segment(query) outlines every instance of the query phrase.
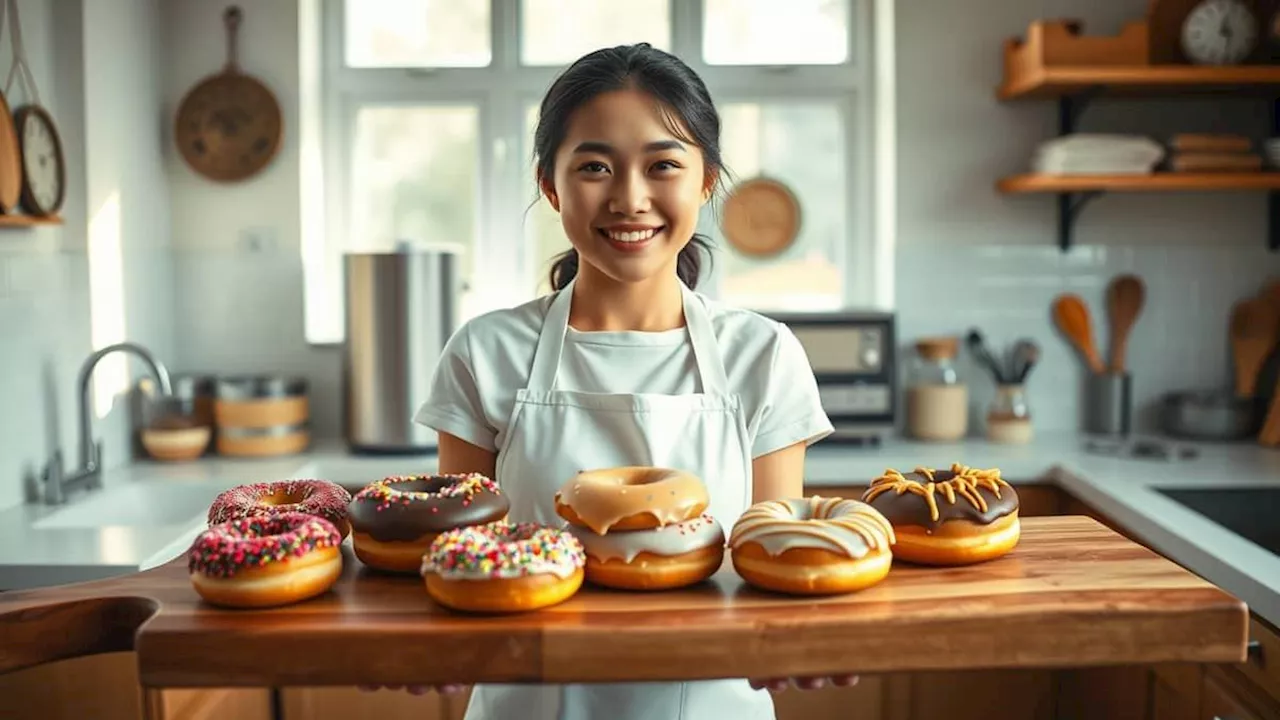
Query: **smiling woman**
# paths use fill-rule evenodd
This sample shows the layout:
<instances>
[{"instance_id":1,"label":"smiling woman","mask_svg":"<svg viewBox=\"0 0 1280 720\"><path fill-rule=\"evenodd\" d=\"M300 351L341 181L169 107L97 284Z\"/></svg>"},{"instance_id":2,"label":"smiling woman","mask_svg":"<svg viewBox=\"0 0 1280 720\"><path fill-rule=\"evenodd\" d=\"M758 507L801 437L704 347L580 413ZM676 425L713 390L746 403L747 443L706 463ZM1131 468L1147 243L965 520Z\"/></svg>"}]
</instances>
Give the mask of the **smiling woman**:
<instances>
[{"instance_id":1,"label":"smiling woman","mask_svg":"<svg viewBox=\"0 0 1280 720\"><path fill-rule=\"evenodd\" d=\"M622 0L604 5L587 0L522 0L518 2L390 0L377 3L325 2L311 64L304 66L303 108L312 108L318 129L310 134L303 114L305 182L316 186L303 197L307 338L314 343L342 341L341 254L356 244L365 252L444 242L463 246L461 322L486 311L515 305L552 289L549 271L558 256L573 246L547 196L532 186L534 133L540 115L539 95L570 60L600 47L645 41L680 58L703 79L720 108L725 173L718 180L722 191L732 190L734 178L773 177L794 190L805 215L795 242L777 257L761 258L740 254L722 239L717 195L700 206L696 230L714 250L702 253L701 291L757 310L824 309L883 303L892 273L876 260L886 253L873 234L872 195L871 0L794 0L781 13L773 0Z\"/></svg>"}]
</instances>

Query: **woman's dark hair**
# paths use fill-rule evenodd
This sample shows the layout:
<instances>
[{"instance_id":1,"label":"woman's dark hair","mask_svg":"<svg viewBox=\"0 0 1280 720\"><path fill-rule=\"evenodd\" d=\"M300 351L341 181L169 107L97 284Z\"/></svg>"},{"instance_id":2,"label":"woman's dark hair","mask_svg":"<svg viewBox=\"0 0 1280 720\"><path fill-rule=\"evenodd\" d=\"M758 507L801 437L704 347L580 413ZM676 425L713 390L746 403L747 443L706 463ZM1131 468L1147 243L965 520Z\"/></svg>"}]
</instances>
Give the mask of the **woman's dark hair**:
<instances>
[{"instance_id":1,"label":"woman's dark hair","mask_svg":"<svg viewBox=\"0 0 1280 720\"><path fill-rule=\"evenodd\" d=\"M665 110L664 115L673 134L701 148L707 174L713 173L718 184L724 172L720 149L720 118L708 91L700 77L677 57L644 43L597 50L578 59L557 78L542 101L534 139L534 153L539 177L548 181L553 178L555 153L565 137L572 112L598 95L608 92L632 88L654 96ZM690 288L696 287L701 269L700 250L711 251L709 239L697 233L680 252L677 261L677 275ZM557 257L550 271L550 284L555 291L564 288L577 274L579 259L575 248Z\"/></svg>"}]
</instances>

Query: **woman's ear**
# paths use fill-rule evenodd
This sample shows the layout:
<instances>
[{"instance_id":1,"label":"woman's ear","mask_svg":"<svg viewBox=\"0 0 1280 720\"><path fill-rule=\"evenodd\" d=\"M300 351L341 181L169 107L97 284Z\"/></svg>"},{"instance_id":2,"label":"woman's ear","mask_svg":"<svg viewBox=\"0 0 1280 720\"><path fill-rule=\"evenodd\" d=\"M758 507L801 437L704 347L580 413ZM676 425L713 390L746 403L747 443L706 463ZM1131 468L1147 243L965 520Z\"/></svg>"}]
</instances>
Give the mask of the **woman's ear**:
<instances>
[{"instance_id":1,"label":"woman's ear","mask_svg":"<svg viewBox=\"0 0 1280 720\"><path fill-rule=\"evenodd\" d=\"M702 204L709 202L714 193L718 178L718 172L714 170L709 170L706 174L704 181L702 193Z\"/></svg>"},{"instance_id":2,"label":"woman's ear","mask_svg":"<svg viewBox=\"0 0 1280 720\"><path fill-rule=\"evenodd\" d=\"M549 203L556 212L560 211L558 196L555 191L554 184L539 171L537 174L537 180L540 190L547 199Z\"/></svg>"}]
</instances>

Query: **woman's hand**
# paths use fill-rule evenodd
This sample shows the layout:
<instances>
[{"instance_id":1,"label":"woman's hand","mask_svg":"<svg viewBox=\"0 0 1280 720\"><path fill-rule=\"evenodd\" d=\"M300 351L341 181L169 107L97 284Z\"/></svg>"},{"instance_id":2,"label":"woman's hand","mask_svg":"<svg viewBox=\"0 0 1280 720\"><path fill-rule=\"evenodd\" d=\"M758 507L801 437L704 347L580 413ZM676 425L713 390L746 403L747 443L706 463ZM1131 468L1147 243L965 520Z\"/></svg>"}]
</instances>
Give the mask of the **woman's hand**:
<instances>
[{"instance_id":1,"label":"woman's hand","mask_svg":"<svg viewBox=\"0 0 1280 720\"><path fill-rule=\"evenodd\" d=\"M436 693L443 695L455 694L461 692L465 687L465 685L459 684L446 684L442 685L361 685L357 687L362 691L367 692L377 691L381 689L394 690L398 690L402 689L413 695L423 695L434 690Z\"/></svg>"},{"instance_id":2,"label":"woman's hand","mask_svg":"<svg viewBox=\"0 0 1280 720\"><path fill-rule=\"evenodd\" d=\"M856 685L859 679L859 675L836 675L834 676L811 676L749 679L750 686L754 689L766 689L772 692L784 692L790 684L801 690L810 690L819 689L828 685L844 687Z\"/></svg>"}]
</instances>

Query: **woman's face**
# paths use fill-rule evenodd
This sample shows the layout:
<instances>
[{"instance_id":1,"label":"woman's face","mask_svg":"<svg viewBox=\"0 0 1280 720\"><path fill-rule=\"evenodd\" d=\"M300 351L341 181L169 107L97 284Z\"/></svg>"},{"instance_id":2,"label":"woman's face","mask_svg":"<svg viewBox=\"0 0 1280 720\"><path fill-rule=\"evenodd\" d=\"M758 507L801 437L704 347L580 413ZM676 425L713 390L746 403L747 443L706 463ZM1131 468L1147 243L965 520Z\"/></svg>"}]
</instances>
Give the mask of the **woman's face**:
<instances>
[{"instance_id":1,"label":"woman's face","mask_svg":"<svg viewBox=\"0 0 1280 720\"><path fill-rule=\"evenodd\" d=\"M554 176L549 184L543 177L542 189L560 216L568 238L580 255L580 265L587 264L617 282L635 282L674 271L678 253L690 240L710 187L700 148L674 135L665 125L661 108L651 97L639 91L623 90L600 95L574 112L554 161Z\"/></svg>"}]
</instances>

